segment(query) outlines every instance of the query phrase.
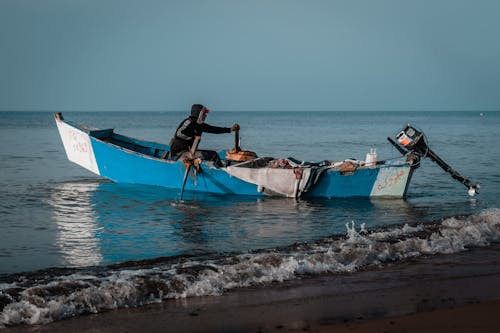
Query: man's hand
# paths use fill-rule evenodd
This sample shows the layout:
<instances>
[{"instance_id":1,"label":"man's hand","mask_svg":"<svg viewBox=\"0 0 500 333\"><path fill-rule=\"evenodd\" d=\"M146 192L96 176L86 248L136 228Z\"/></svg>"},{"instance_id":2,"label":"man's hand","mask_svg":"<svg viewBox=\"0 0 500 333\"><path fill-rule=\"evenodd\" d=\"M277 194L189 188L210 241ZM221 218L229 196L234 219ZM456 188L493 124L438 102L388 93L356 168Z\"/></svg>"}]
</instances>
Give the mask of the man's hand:
<instances>
[{"instance_id":1,"label":"man's hand","mask_svg":"<svg viewBox=\"0 0 500 333\"><path fill-rule=\"evenodd\" d=\"M240 128L239 124L234 124L233 126L232 124L231 130L232 132L240 130Z\"/></svg>"}]
</instances>

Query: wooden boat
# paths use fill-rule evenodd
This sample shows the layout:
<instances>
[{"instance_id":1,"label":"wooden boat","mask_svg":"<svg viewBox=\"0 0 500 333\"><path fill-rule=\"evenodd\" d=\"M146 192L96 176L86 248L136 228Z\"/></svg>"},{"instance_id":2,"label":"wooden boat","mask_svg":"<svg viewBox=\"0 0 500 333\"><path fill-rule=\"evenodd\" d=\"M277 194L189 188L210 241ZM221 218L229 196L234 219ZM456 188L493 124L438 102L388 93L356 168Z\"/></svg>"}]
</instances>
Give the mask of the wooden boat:
<instances>
[{"instance_id":1,"label":"wooden boat","mask_svg":"<svg viewBox=\"0 0 500 333\"><path fill-rule=\"evenodd\" d=\"M68 159L96 174L116 182L162 186L181 190L188 165L192 174L185 183L185 191L191 191L235 195L251 195L255 196L276 195L289 197L318 198L373 197L404 198L407 192L413 172L418 166L421 155L413 149L406 149L402 144L396 146L403 154L401 158L384 161L374 161L374 152L368 155L366 161L348 160L339 162L325 161L318 163L303 162L288 158L257 157L255 153L241 150L235 144L235 149L222 155L222 166L216 166L213 162L201 161L172 160L168 158L169 146L164 144L136 139L116 133L111 129L98 129L73 123L64 119L61 114L57 112L55 119Z\"/></svg>"}]
</instances>

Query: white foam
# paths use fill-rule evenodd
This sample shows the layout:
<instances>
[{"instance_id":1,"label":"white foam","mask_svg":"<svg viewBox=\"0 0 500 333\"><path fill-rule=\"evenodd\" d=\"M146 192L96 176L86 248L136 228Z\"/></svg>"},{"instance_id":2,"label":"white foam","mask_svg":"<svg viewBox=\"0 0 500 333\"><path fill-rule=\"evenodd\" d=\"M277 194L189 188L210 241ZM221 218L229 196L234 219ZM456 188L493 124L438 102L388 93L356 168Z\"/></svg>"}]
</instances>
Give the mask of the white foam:
<instances>
[{"instance_id":1,"label":"white foam","mask_svg":"<svg viewBox=\"0 0 500 333\"><path fill-rule=\"evenodd\" d=\"M208 295L220 295L226 290L289 280L305 274L353 272L364 267L402 260L423 255L461 252L472 246L486 246L494 242L500 242L500 209L491 209L466 218L454 217L446 219L439 224L411 226L407 225L391 227L384 231L368 232L362 224L358 231L354 222L346 224L346 238L330 238L311 244L304 244L286 249L264 251L243 254L216 260L190 261L174 264L167 264L149 269L135 269L108 271L102 276L83 274L55 277L51 282L24 287L15 283L1 285L0 294L14 301L5 306L0 315L0 325L38 324L86 313L96 313L106 310L158 302L170 298L181 298ZM19 295L9 296L9 288L25 288Z\"/></svg>"},{"instance_id":2,"label":"white foam","mask_svg":"<svg viewBox=\"0 0 500 333\"><path fill-rule=\"evenodd\" d=\"M406 235L422 231L424 230L422 225L419 225L415 227L410 226L406 224L401 228L397 228L389 231L379 232L374 232L370 234L370 238L373 239L382 240L386 240L391 238L395 238Z\"/></svg>"}]
</instances>

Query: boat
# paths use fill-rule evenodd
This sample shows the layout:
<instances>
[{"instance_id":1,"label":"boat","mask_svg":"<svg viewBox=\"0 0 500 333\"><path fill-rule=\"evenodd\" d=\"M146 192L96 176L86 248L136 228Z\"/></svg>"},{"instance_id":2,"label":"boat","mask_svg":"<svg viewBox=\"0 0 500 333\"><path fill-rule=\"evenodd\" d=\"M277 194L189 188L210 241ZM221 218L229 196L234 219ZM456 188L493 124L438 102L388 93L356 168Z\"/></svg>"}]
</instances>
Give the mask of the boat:
<instances>
[{"instance_id":1,"label":"boat","mask_svg":"<svg viewBox=\"0 0 500 333\"><path fill-rule=\"evenodd\" d=\"M366 161L355 160L311 162L301 161L291 158L258 157L254 152L242 150L239 146L237 131L235 138L235 147L230 151L219 152L220 163L183 158L175 160L169 158L170 147L165 144L142 140L116 133L113 128L99 129L65 120L61 113L55 113L55 120L68 159L96 174L114 182L161 186L182 191L189 191L211 193L226 195L279 196L298 198L342 198L359 197L382 198L406 198L413 172L419 167L421 158L425 157L438 158L426 145L422 133L409 125L397 135L398 142L387 138L403 155L395 159L378 160L374 149L367 154ZM448 172L455 172L452 176L466 185L475 194L479 185L473 184L467 179L463 177L441 160L446 166L440 166Z\"/></svg>"}]
</instances>

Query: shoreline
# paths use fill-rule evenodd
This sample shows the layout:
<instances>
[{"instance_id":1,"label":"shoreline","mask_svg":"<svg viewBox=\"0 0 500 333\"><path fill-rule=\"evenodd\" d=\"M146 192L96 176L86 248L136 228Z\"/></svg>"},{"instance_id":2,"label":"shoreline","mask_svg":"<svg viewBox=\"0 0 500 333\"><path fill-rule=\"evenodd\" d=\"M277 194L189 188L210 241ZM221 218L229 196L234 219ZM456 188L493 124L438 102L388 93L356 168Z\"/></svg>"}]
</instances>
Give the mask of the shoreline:
<instances>
[{"instance_id":1,"label":"shoreline","mask_svg":"<svg viewBox=\"0 0 500 333\"><path fill-rule=\"evenodd\" d=\"M166 301L137 308L115 310L99 314L82 316L38 326L20 326L0 330L5 333L24 332L161 332L280 332L299 331L322 332L407 331L466 332L474 330L491 331L500 327L500 287L500 244L484 248L476 248L457 254L422 257L373 269L347 274L312 277L261 287L230 290L221 296L199 297Z\"/></svg>"}]
</instances>

